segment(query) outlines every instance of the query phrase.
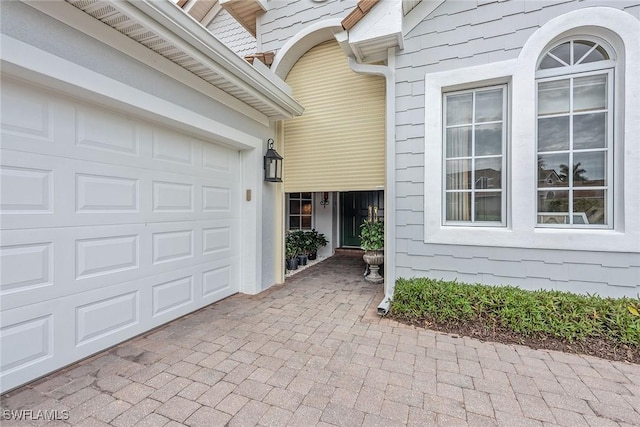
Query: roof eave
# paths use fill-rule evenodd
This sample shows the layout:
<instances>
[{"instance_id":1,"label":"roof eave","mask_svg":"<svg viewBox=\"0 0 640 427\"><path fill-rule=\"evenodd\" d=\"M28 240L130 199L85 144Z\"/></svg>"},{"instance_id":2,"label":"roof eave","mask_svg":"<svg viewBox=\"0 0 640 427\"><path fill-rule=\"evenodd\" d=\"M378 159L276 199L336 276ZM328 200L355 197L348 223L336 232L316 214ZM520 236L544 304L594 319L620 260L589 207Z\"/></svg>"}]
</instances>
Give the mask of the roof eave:
<instances>
[{"instance_id":1,"label":"roof eave","mask_svg":"<svg viewBox=\"0 0 640 427\"><path fill-rule=\"evenodd\" d=\"M348 34L348 45L358 62L366 63L386 60L389 48L397 47L401 50L404 46L404 42L402 30L403 18L403 4L401 0L390 0L371 4L366 13L362 14L362 10L358 7L343 22L343 26Z\"/></svg>"},{"instance_id":2,"label":"roof eave","mask_svg":"<svg viewBox=\"0 0 640 427\"><path fill-rule=\"evenodd\" d=\"M126 3L116 2L117 6L131 5L157 23L163 26L167 36L175 35L183 41L181 45L182 49L190 51L203 55L218 67L217 72L223 74L231 83L253 91L262 101L271 105L281 113L276 116L270 116L271 120L292 117L301 115L304 109L298 102L283 89L279 77L272 73L257 69L236 54L190 17L173 4L169 2L148 0L141 0L136 2Z\"/></svg>"}]
</instances>

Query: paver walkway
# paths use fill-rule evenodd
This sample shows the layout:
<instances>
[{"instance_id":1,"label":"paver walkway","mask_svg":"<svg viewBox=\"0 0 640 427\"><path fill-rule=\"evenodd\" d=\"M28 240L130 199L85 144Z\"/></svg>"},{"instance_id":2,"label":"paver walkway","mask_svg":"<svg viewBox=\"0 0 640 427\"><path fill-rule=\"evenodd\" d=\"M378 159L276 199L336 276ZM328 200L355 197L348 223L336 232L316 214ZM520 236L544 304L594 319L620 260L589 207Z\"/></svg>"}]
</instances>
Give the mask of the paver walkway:
<instances>
[{"instance_id":1,"label":"paver walkway","mask_svg":"<svg viewBox=\"0 0 640 427\"><path fill-rule=\"evenodd\" d=\"M579 426L640 425L640 366L517 346L481 342L406 326L377 316L374 311L382 296L380 287L363 282L360 258L345 255L333 257L287 280L286 284L254 296L236 295L2 397L3 418L9 416L7 410L47 410L70 415L64 423L83 426L180 425L230 426L323 425L353 426L432 425ZM26 425L30 423L5 421L5 425Z\"/></svg>"}]
</instances>

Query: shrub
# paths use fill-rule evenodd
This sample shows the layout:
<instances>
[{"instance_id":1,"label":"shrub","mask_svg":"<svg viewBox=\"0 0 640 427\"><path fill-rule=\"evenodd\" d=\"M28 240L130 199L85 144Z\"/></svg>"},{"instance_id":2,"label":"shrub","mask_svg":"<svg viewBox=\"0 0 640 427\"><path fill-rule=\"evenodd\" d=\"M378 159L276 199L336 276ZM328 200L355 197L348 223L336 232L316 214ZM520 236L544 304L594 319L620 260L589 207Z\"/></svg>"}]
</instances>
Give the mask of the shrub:
<instances>
[{"instance_id":1,"label":"shrub","mask_svg":"<svg viewBox=\"0 0 640 427\"><path fill-rule=\"evenodd\" d=\"M366 251L375 250L380 250L384 248L384 222L381 220L365 220L363 224L360 227L360 232L361 248Z\"/></svg>"},{"instance_id":2,"label":"shrub","mask_svg":"<svg viewBox=\"0 0 640 427\"><path fill-rule=\"evenodd\" d=\"M443 323L462 322L482 322L490 329L505 329L526 336L552 336L573 342L589 338L599 338L611 340L618 343L640 346L640 298L604 298L592 295L579 295L566 292L541 290L529 291L510 286L471 285L448 281L420 278L416 279L398 279L390 311L394 317L412 322L422 322L427 321Z\"/></svg>"}]
</instances>

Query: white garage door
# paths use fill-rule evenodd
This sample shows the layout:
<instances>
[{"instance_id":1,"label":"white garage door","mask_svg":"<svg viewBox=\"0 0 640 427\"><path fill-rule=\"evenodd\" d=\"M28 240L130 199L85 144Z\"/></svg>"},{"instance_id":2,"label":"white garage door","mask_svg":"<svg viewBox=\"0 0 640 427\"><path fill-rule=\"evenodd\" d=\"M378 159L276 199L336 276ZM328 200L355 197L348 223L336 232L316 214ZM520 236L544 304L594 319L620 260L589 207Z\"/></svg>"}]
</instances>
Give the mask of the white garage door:
<instances>
[{"instance_id":1,"label":"white garage door","mask_svg":"<svg viewBox=\"0 0 640 427\"><path fill-rule=\"evenodd\" d=\"M1 219L1 386L5 391L239 291L240 171L238 152L127 115L64 97L7 79L2 82Z\"/></svg>"}]
</instances>

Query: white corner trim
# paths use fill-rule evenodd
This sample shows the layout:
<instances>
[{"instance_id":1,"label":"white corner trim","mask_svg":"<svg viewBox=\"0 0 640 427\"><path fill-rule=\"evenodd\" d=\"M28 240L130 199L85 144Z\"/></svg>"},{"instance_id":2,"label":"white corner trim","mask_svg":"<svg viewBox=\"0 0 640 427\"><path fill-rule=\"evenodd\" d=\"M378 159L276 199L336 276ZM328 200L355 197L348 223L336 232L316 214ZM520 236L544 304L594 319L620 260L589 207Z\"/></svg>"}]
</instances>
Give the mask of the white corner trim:
<instances>
[{"instance_id":1,"label":"white corner trim","mask_svg":"<svg viewBox=\"0 0 640 427\"><path fill-rule=\"evenodd\" d=\"M261 148L263 142L256 137L172 103L83 67L6 35L2 35L2 72L13 77L48 87L90 102L127 111L149 120L164 123L197 135L215 140L240 150Z\"/></svg>"},{"instance_id":2,"label":"white corner trim","mask_svg":"<svg viewBox=\"0 0 640 427\"><path fill-rule=\"evenodd\" d=\"M269 126L269 118L259 111L218 88L210 84L171 61L154 52L126 36L104 25L97 25L95 20L80 10L65 2L54 2L25 0L24 3L45 14L141 62L161 72L169 77L186 85L212 99L225 105L265 126Z\"/></svg>"},{"instance_id":3,"label":"white corner trim","mask_svg":"<svg viewBox=\"0 0 640 427\"><path fill-rule=\"evenodd\" d=\"M253 295L262 291L262 233L263 222L262 213L262 207L264 203L263 195L262 166L262 158L263 150L261 141L259 149L240 151L242 183L242 190L251 189L253 194L252 200L247 202L244 196L241 200L241 217L242 237L240 242L240 253L251 261L243 262L243 267L240 272L240 292Z\"/></svg>"},{"instance_id":4,"label":"white corner trim","mask_svg":"<svg viewBox=\"0 0 640 427\"><path fill-rule=\"evenodd\" d=\"M270 69L278 76L284 80L292 68L301 56L314 46L320 43L331 39L335 34L343 31L342 24L342 19L335 18L317 22L303 29L289 39L277 53Z\"/></svg>"},{"instance_id":5,"label":"white corner trim","mask_svg":"<svg viewBox=\"0 0 640 427\"><path fill-rule=\"evenodd\" d=\"M628 13L605 7L579 9L553 19L536 31L526 42L518 59L425 75L425 194L429 195L431 203L424 202L425 243L572 250L640 253L640 187L640 121L640 80L636 78L640 63L640 22ZM579 34L605 31L604 37L625 51L619 57L618 68L625 86L618 85L616 96L617 125L616 150L616 164L614 229L549 229L536 227L535 148L535 68L537 60L547 46L573 33ZM510 120L508 134L508 182L506 190L508 198L508 227L459 227L442 225L442 148L443 142L442 95L447 90L469 88L494 83L497 79L509 83ZM610 40L613 36L620 38L620 43ZM624 143L624 153L619 145Z\"/></svg>"}]
</instances>

